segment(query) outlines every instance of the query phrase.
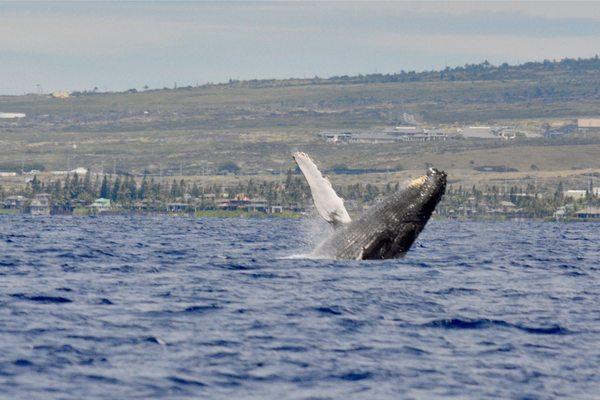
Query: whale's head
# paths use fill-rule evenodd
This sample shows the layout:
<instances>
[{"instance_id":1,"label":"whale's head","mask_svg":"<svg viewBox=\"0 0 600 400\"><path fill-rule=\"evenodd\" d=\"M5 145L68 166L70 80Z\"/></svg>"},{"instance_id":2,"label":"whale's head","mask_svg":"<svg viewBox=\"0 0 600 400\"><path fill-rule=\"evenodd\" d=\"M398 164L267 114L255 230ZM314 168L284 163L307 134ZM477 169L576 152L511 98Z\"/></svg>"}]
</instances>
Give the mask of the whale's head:
<instances>
[{"instance_id":1,"label":"whale's head","mask_svg":"<svg viewBox=\"0 0 600 400\"><path fill-rule=\"evenodd\" d=\"M427 223L445 191L447 178L445 172L430 168L426 174L409 182L405 188L390 196L368 214L364 221L371 221L370 227L374 227L378 235L372 238L361 254L362 259L383 259L399 257L409 249Z\"/></svg>"},{"instance_id":2,"label":"whale's head","mask_svg":"<svg viewBox=\"0 0 600 400\"><path fill-rule=\"evenodd\" d=\"M398 208L401 218L407 221L426 223L435 209L436 206L445 192L447 177L446 173L433 168L429 168L427 174L413 180L409 183L405 191L399 193L397 200L400 203ZM406 212L401 212L402 208Z\"/></svg>"}]
</instances>

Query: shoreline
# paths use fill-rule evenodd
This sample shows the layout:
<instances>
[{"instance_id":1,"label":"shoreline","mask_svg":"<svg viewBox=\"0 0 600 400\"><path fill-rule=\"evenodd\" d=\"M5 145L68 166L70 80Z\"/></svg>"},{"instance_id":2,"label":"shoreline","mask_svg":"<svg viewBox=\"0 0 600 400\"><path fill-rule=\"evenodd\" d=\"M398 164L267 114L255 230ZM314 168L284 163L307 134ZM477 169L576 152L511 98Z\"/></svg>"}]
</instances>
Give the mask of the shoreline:
<instances>
[{"instance_id":1,"label":"shoreline","mask_svg":"<svg viewBox=\"0 0 600 400\"><path fill-rule=\"evenodd\" d=\"M268 214L260 212L234 211L210 210L206 210L189 213L157 212L140 212L112 211L97 213L82 213L78 212L61 214L37 215L33 215L28 213L22 213L17 210L12 210L0 209L0 217L7 216L26 216L46 219L56 217L76 217L80 218L87 217L135 216L160 216L178 218L195 218L199 219L206 218L231 219L235 218L250 219L301 219L307 217L307 214L288 212ZM571 223L575 222L594 223L600 223L600 219L568 218L557 219L549 217L542 218L451 218L436 216L432 216L431 221L484 222L554 222Z\"/></svg>"}]
</instances>

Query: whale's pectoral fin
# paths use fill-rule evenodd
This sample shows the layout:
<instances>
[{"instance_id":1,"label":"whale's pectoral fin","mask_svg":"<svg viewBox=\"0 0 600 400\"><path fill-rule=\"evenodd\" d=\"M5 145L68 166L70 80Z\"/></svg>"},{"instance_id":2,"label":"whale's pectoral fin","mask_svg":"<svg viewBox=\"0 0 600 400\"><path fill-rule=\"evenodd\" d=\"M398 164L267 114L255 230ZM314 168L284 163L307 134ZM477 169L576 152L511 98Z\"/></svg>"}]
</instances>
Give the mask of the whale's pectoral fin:
<instances>
[{"instance_id":1,"label":"whale's pectoral fin","mask_svg":"<svg viewBox=\"0 0 600 400\"><path fill-rule=\"evenodd\" d=\"M308 155L302 152L295 152L293 157L304 176L311 190L313 201L318 212L324 219L335 226L352 222L345 208L343 199L339 197L333 188L329 180L323 176L315 164Z\"/></svg>"}]
</instances>

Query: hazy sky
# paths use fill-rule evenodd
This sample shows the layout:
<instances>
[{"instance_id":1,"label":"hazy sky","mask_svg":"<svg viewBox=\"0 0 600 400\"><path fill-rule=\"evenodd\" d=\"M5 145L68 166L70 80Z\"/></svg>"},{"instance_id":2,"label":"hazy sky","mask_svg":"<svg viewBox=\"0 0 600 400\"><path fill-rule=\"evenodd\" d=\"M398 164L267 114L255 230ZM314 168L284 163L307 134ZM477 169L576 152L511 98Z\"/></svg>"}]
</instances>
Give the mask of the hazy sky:
<instances>
[{"instance_id":1,"label":"hazy sky","mask_svg":"<svg viewBox=\"0 0 600 400\"><path fill-rule=\"evenodd\" d=\"M21 2L0 2L0 94L18 94L37 91L36 84L40 84L45 92L59 89L82 90L96 86L102 90L120 90L148 85L153 88L167 86L226 81L230 79L303 77L429 69L480 62L486 59L495 63L591 56L600 53L600 3L485 2L369 3L282 3L220 2L216 3L170 2L145 2L119 3L107 2L29 3Z\"/></svg>"}]
</instances>

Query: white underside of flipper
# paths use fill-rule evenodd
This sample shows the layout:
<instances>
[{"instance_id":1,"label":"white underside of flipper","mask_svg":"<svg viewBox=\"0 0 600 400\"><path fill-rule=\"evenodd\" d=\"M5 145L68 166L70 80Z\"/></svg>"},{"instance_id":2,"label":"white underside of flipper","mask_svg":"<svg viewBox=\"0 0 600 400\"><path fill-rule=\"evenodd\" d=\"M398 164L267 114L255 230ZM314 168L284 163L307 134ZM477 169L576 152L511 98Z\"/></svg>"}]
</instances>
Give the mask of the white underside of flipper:
<instances>
[{"instance_id":1,"label":"white underside of flipper","mask_svg":"<svg viewBox=\"0 0 600 400\"><path fill-rule=\"evenodd\" d=\"M350 223L351 219L345 208L343 199L338 196L327 178L323 176L315 164L308 155L302 152L295 152L293 157L307 181L311 190L313 201L318 212L326 221L335 225Z\"/></svg>"}]
</instances>

